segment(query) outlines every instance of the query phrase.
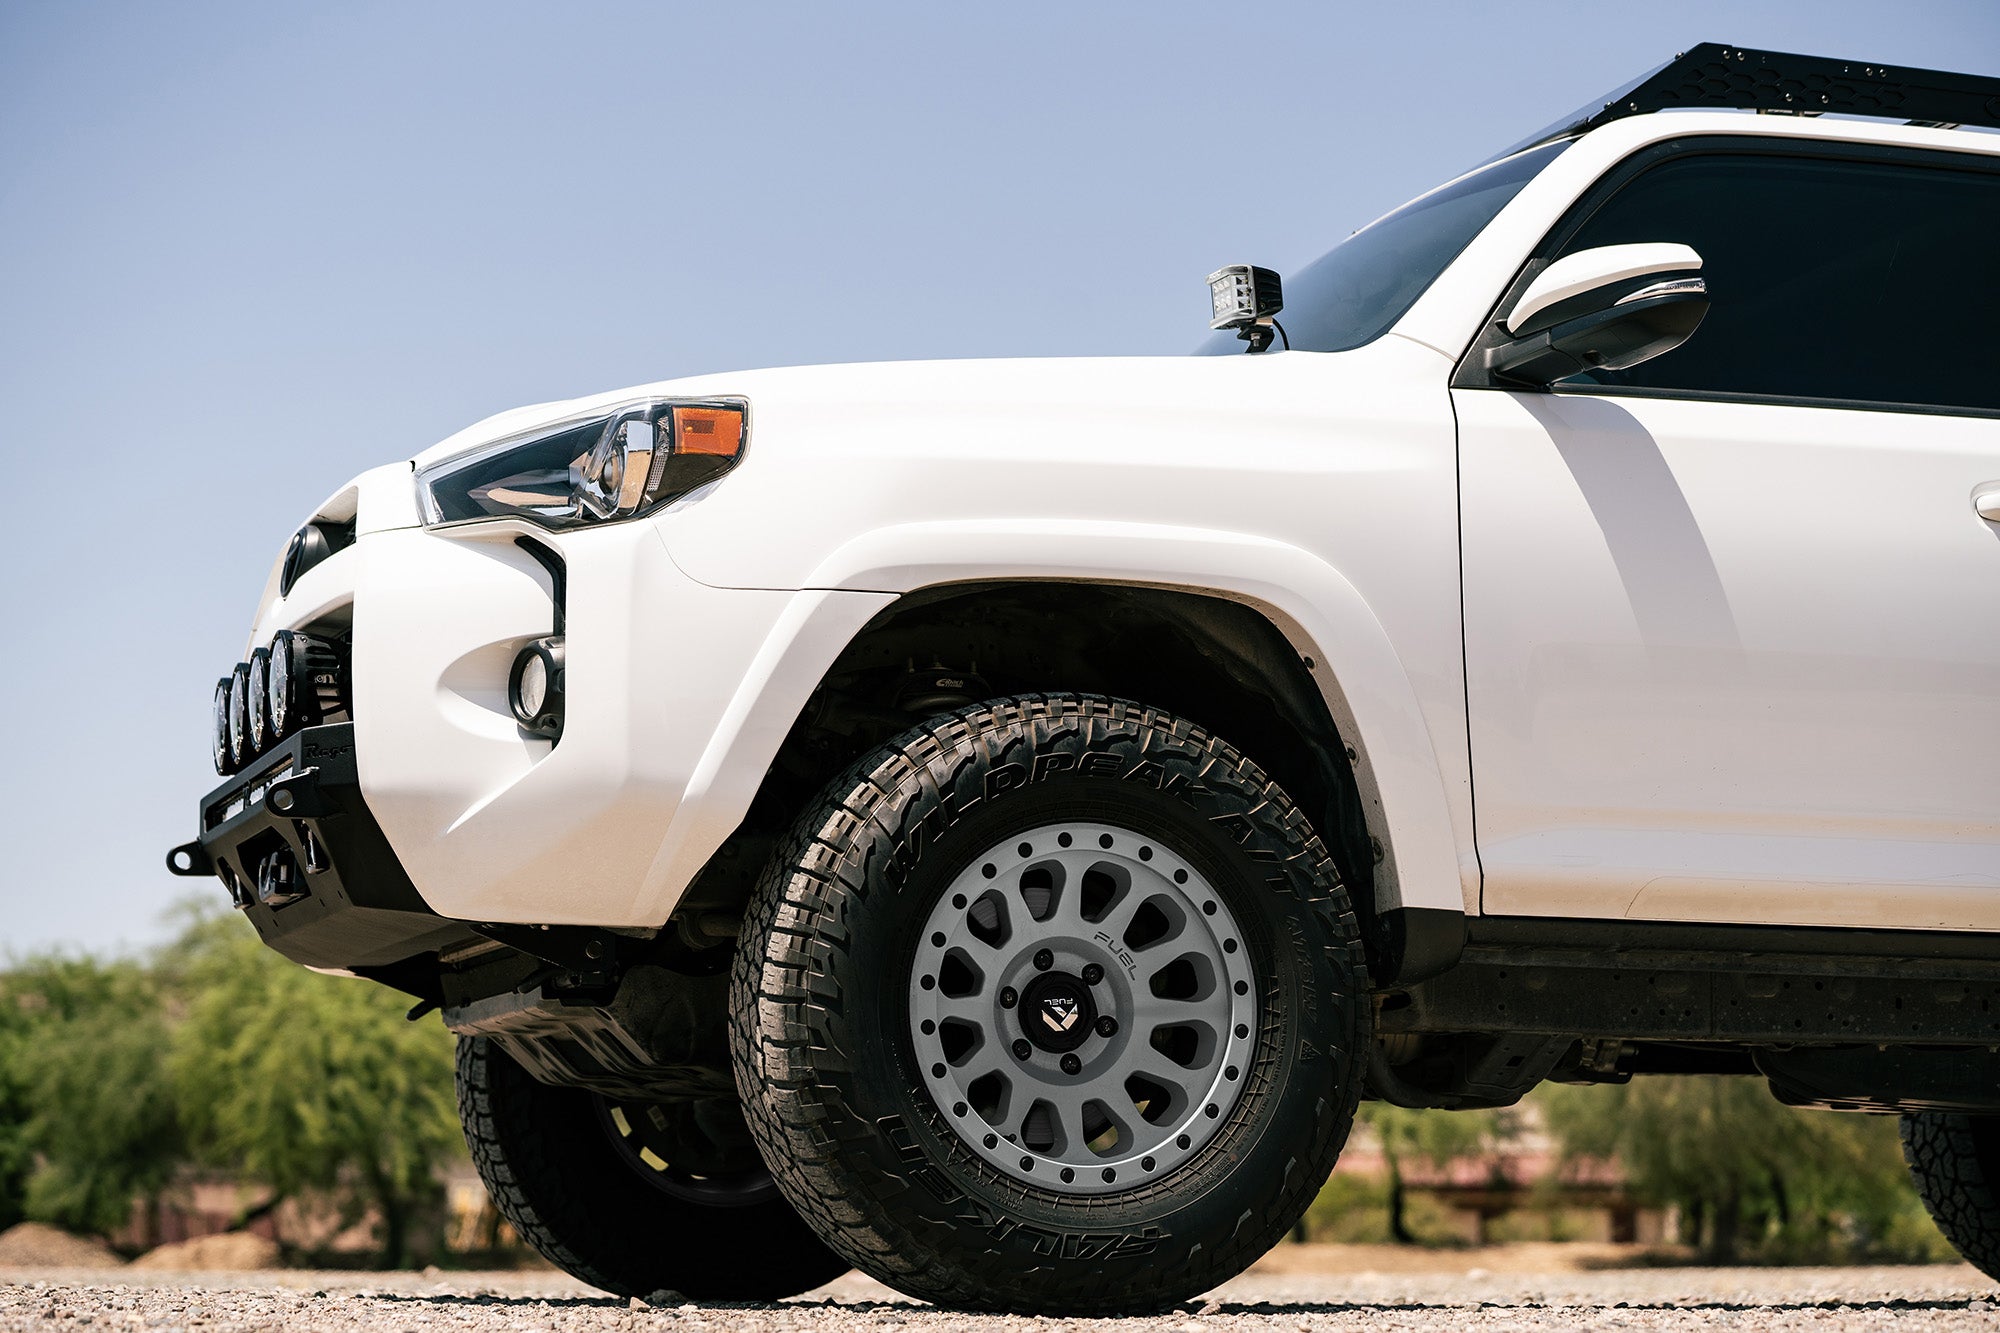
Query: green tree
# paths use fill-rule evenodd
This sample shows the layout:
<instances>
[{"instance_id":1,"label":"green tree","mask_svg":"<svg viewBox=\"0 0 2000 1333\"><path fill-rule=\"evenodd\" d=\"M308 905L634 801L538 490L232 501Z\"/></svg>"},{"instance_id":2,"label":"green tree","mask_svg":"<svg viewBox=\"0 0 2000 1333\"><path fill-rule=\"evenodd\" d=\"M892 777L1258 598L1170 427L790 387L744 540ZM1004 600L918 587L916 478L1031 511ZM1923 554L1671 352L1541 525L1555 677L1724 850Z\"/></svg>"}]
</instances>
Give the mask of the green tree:
<instances>
[{"instance_id":1,"label":"green tree","mask_svg":"<svg viewBox=\"0 0 2000 1333\"><path fill-rule=\"evenodd\" d=\"M7 1014L0 1040L0 1100L13 1102L10 1132L0 1132L0 1174L12 1169L22 1182L20 1208L28 1216L73 1230L110 1234L130 1220L135 1200L155 1205L181 1160L182 1142L165 1056L168 1029L162 994L145 968L136 963L49 956L30 960L0 978L0 1010Z\"/></svg>"},{"instance_id":2,"label":"green tree","mask_svg":"<svg viewBox=\"0 0 2000 1333\"><path fill-rule=\"evenodd\" d=\"M407 1001L372 983L317 975L270 952L237 918L199 918L161 962L187 997L185 1018L174 1036L171 1064L189 1133L202 1160L265 1183L283 1197L310 1192L338 1199L351 1219L372 1208L380 1218L383 1262L398 1266L410 1260L415 1226L440 1216L442 1165L464 1149L455 1112L450 1035L437 1025L405 1022Z\"/></svg>"},{"instance_id":3,"label":"green tree","mask_svg":"<svg viewBox=\"0 0 2000 1333\"><path fill-rule=\"evenodd\" d=\"M31 1109L23 1064L27 1043L27 1014L19 999L8 986L4 977L0 977L0 1231L23 1220L27 1179L32 1165L32 1151L27 1139L26 1124Z\"/></svg>"},{"instance_id":4,"label":"green tree","mask_svg":"<svg viewBox=\"0 0 2000 1333\"><path fill-rule=\"evenodd\" d=\"M1769 1258L1823 1257L1843 1252L1922 1257L1938 1250L1902 1163L1894 1118L1831 1113L1787 1107L1772 1097L1761 1079L1660 1076L1609 1086L1544 1085L1534 1096L1566 1156L1614 1157L1620 1162L1634 1191L1654 1204L1678 1206L1683 1240L1696 1245L1714 1262L1730 1263L1750 1252Z\"/></svg>"},{"instance_id":5,"label":"green tree","mask_svg":"<svg viewBox=\"0 0 2000 1333\"><path fill-rule=\"evenodd\" d=\"M1419 1160L1441 1165L1458 1158L1489 1152L1516 1131L1513 1118L1507 1112L1410 1110L1379 1101L1363 1103L1357 1117L1375 1131L1383 1153L1387 1183L1387 1204L1390 1236L1399 1244L1413 1244L1419 1241L1408 1225L1404 1165Z\"/></svg>"}]
</instances>

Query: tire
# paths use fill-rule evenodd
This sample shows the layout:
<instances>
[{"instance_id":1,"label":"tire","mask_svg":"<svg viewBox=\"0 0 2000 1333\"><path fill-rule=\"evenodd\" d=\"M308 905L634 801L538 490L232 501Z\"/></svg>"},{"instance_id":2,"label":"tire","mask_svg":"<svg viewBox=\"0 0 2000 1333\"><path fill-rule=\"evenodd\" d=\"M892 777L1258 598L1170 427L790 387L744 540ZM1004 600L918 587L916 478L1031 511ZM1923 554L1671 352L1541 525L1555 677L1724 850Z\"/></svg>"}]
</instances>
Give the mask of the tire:
<instances>
[{"instance_id":1,"label":"tire","mask_svg":"<svg viewBox=\"0 0 2000 1333\"><path fill-rule=\"evenodd\" d=\"M1905 1159L1922 1200L1937 1226L1965 1260L1994 1280L2000 1280L2000 1117L1930 1113L1904 1115L1900 1125Z\"/></svg>"},{"instance_id":2,"label":"tire","mask_svg":"<svg viewBox=\"0 0 2000 1333\"><path fill-rule=\"evenodd\" d=\"M593 1286L624 1296L648 1297L663 1291L701 1300L769 1301L811 1290L846 1272L850 1266L822 1245L756 1166L705 1193L695 1182L648 1179L637 1152L620 1143L610 1104L594 1093L542 1084L486 1038L462 1038L457 1046L458 1108L476 1168L496 1206L526 1241L551 1262Z\"/></svg>"},{"instance_id":3,"label":"tire","mask_svg":"<svg viewBox=\"0 0 2000 1333\"><path fill-rule=\"evenodd\" d=\"M1047 695L997 699L931 720L867 757L830 785L782 844L749 909L732 976L732 1052L746 1117L785 1195L833 1250L872 1276L910 1295L950 1307L1026 1314L1099 1315L1158 1311L1235 1276L1289 1232L1325 1182L1353 1122L1371 1030L1370 997L1356 920L1330 857L1299 810L1251 761L1193 724L1139 704L1091 696ZM1131 957L1093 966L1090 950L1113 933ZM1168 921L1166 939L1135 944L1149 911ZM1121 1085L1122 1061L1160 1071ZM1158 961L1177 948L1196 980ZM1123 923L1092 939L1076 922ZM1080 1012L1090 1036L1057 1029ZM991 1106L972 1105L983 1078ZM1180 1014L1211 1016L1176 1028Z\"/></svg>"}]
</instances>

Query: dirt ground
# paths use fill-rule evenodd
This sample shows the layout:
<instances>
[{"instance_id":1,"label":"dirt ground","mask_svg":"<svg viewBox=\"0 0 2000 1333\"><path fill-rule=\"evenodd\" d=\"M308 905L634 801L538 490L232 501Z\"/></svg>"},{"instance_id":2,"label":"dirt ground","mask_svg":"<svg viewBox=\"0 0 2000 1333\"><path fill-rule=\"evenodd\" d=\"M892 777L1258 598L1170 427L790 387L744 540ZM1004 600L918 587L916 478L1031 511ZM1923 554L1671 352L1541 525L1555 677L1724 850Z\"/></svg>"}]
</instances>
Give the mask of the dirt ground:
<instances>
[{"instance_id":1,"label":"dirt ground","mask_svg":"<svg viewBox=\"0 0 2000 1333\"><path fill-rule=\"evenodd\" d=\"M520 1333L544 1329L631 1333L657 1329L786 1330L838 1333L867 1329L932 1330L1212 1330L1217 1333L1334 1329L1696 1329L2000 1329L2000 1287L1966 1266L1788 1269L1602 1268L1632 1256L1618 1247L1513 1245L1472 1251L1412 1253L1387 1246L1288 1246L1200 1302L1158 1317L1119 1321L1004 1318L962 1315L913 1304L868 1279L852 1274L800 1300L769 1306L646 1305L608 1298L555 1273L339 1273L296 1271L184 1274L132 1269L0 1269L0 1331L88 1329L282 1330L286 1333L385 1329Z\"/></svg>"}]
</instances>

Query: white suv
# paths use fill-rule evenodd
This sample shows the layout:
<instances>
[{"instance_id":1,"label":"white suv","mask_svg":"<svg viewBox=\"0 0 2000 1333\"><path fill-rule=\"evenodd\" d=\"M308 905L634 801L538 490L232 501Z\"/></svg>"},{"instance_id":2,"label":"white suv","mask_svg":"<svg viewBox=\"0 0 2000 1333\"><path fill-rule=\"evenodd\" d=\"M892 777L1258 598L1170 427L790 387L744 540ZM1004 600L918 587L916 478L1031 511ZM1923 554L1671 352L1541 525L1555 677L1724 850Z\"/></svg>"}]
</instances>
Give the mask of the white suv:
<instances>
[{"instance_id":1,"label":"white suv","mask_svg":"<svg viewBox=\"0 0 2000 1333\"><path fill-rule=\"evenodd\" d=\"M909 1294L965 1308L1076 1313L1151 1310L1215 1286L1286 1234L1327 1177L1363 1095L1423 1108L1508 1105L1542 1080L1607 1081L1663 1072L1758 1075L1795 1104L1901 1114L1919 1187L1966 1256L2000 1275L2000 136L2000 81L1701 46L1597 108L1393 212L1288 279L1242 266L1214 276L1214 338L1196 357L835 366L708 376L509 412L356 480L312 514L269 581L245 660L217 688L216 787L174 869L218 876L270 945L299 962L400 987L459 1033L461 1105L475 1158L502 1210L555 1263L617 1293L776 1299L856 1266Z\"/></svg>"}]
</instances>

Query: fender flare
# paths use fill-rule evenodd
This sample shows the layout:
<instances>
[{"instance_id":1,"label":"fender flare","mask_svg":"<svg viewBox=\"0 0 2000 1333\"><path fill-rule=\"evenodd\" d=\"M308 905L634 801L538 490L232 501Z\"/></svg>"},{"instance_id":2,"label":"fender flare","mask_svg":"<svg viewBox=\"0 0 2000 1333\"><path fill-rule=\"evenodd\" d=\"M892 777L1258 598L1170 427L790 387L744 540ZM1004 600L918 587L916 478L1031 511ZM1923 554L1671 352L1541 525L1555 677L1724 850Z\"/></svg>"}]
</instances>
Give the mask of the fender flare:
<instances>
[{"instance_id":1,"label":"fender flare","mask_svg":"<svg viewBox=\"0 0 2000 1333\"><path fill-rule=\"evenodd\" d=\"M1056 519L921 522L883 527L858 535L823 558L765 644L698 769L689 803L740 818L756 788L740 791L745 773L761 776L813 688L859 627L857 612L887 604L855 593L899 596L956 583L1039 580L1156 587L1215 596L1242 603L1268 618L1305 660L1343 740L1352 748L1355 779L1381 852L1375 871L1377 910L1425 909L1466 912L1462 862L1435 744L1403 664L1375 612L1349 580L1324 560L1293 545L1249 534L1162 525ZM654 864L651 881L688 873L728 835L718 819L676 829Z\"/></svg>"}]
</instances>

